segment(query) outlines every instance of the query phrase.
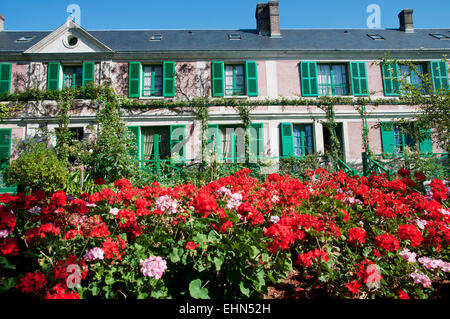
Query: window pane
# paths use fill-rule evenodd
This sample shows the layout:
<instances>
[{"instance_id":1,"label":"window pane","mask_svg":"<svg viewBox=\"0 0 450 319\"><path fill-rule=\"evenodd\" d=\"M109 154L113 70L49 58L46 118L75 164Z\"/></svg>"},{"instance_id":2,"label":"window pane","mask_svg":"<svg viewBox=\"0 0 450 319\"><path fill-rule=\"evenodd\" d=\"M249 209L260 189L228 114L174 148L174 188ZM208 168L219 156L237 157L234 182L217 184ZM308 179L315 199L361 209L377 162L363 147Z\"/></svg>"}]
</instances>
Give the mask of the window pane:
<instances>
[{"instance_id":1,"label":"window pane","mask_svg":"<svg viewBox=\"0 0 450 319\"><path fill-rule=\"evenodd\" d=\"M399 70L400 76L404 78L406 81L406 83L411 83L410 71L410 67L407 65L399 65Z\"/></svg>"},{"instance_id":2,"label":"window pane","mask_svg":"<svg viewBox=\"0 0 450 319\"><path fill-rule=\"evenodd\" d=\"M403 150L402 133L400 127L396 126L394 127L394 131L395 147L397 152L402 152Z\"/></svg>"},{"instance_id":3,"label":"window pane","mask_svg":"<svg viewBox=\"0 0 450 319\"><path fill-rule=\"evenodd\" d=\"M149 66L144 66L143 69L143 94L141 95L146 96L151 96L151 89L152 81L151 83L152 78L151 71L151 67Z\"/></svg>"},{"instance_id":4,"label":"window pane","mask_svg":"<svg viewBox=\"0 0 450 319\"><path fill-rule=\"evenodd\" d=\"M244 65L225 65L225 83L226 95L245 95L245 80Z\"/></svg>"},{"instance_id":5,"label":"window pane","mask_svg":"<svg viewBox=\"0 0 450 319\"><path fill-rule=\"evenodd\" d=\"M312 129L312 125L305 125L305 142L306 154L309 155L313 154L313 142Z\"/></svg>"},{"instance_id":6,"label":"window pane","mask_svg":"<svg viewBox=\"0 0 450 319\"><path fill-rule=\"evenodd\" d=\"M162 94L162 66L155 66L153 67L154 71L154 84L153 95L157 96L161 96Z\"/></svg>"},{"instance_id":7,"label":"window pane","mask_svg":"<svg viewBox=\"0 0 450 319\"><path fill-rule=\"evenodd\" d=\"M416 66L416 70L413 71L411 75L411 80L413 85L414 84L416 88L421 89L423 84L422 78L419 76L423 76L424 72L425 74L424 65L422 64L418 64L414 66Z\"/></svg>"},{"instance_id":8,"label":"window pane","mask_svg":"<svg viewBox=\"0 0 450 319\"><path fill-rule=\"evenodd\" d=\"M83 71L81 66L77 66L79 67L75 67L75 86L78 87L82 87L82 73Z\"/></svg>"},{"instance_id":9,"label":"window pane","mask_svg":"<svg viewBox=\"0 0 450 319\"><path fill-rule=\"evenodd\" d=\"M240 95L244 95L244 67L243 65L239 65L235 67L236 73L236 75L235 94Z\"/></svg>"},{"instance_id":10,"label":"window pane","mask_svg":"<svg viewBox=\"0 0 450 319\"><path fill-rule=\"evenodd\" d=\"M323 96L332 95L331 80L331 69L330 65L328 65L318 64L317 67L318 75L319 95Z\"/></svg>"},{"instance_id":11,"label":"window pane","mask_svg":"<svg viewBox=\"0 0 450 319\"><path fill-rule=\"evenodd\" d=\"M333 89L333 95L347 95L347 85L346 66L344 65L332 65L332 71L333 77L332 75Z\"/></svg>"},{"instance_id":12,"label":"window pane","mask_svg":"<svg viewBox=\"0 0 450 319\"><path fill-rule=\"evenodd\" d=\"M63 68L64 80L64 88L68 88L72 87L73 83L72 77L73 75L73 69L70 67L65 67Z\"/></svg>"},{"instance_id":13,"label":"window pane","mask_svg":"<svg viewBox=\"0 0 450 319\"><path fill-rule=\"evenodd\" d=\"M300 156L302 155L301 142L301 131L299 126L295 125L293 127L294 145L294 155L296 156Z\"/></svg>"},{"instance_id":14,"label":"window pane","mask_svg":"<svg viewBox=\"0 0 450 319\"><path fill-rule=\"evenodd\" d=\"M233 87L234 89L233 80L233 66L229 65L226 65L225 67L226 85L226 95L233 95Z\"/></svg>"}]
</instances>

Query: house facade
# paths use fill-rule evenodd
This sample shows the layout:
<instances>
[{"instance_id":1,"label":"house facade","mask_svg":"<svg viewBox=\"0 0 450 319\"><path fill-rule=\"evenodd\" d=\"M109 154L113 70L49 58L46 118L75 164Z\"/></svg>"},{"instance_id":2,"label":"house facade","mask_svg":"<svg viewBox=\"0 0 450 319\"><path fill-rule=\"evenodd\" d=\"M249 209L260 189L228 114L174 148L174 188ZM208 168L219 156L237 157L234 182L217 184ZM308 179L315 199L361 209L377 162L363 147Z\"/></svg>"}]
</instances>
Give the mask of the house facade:
<instances>
[{"instance_id":1,"label":"house facade","mask_svg":"<svg viewBox=\"0 0 450 319\"><path fill-rule=\"evenodd\" d=\"M54 31L11 31L4 28L5 17L0 16L0 94L20 92L32 88L44 90L58 90L68 87L81 87L90 83L108 85L127 98L143 102L163 100L176 101L199 97L263 101L252 110L252 151L260 160L325 152L330 145L330 134L321 121L326 120L325 111L314 106L270 102L302 98L314 100L321 96L338 96L354 98L371 96L385 103L367 106L367 120L370 148L377 154L394 152L414 143L397 128L388 126L374 127L379 121L387 123L397 118L411 118L417 107L388 102L398 96L398 78L405 74L410 83L420 85L421 78L401 65L380 65L379 60L388 52L393 59L414 61L418 72L430 74L435 89L449 86L448 71L450 60L442 60L450 51L450 29L414 29L411 9L405 9L399 15L399 29L279 29L278 0L257 5L256 12L257 27L253 30L125 30L87 31L70 20ZM138 156L141 161L171 157L176 143L184 139L182 149L176 152L187 161L194 161L200 157L200 122L190 111L176 112L168 108L123 113L123 118L138 140ZM3 170L14 153L15 141L35 134L38 128L55 129L58 125L54 111L55 101L43 101L0 123L0 155ZM240 127L242 122L235 108L217 105L209 107L209 132L213 135L217 153L227 162L236 162L242 159ZM341 158L348 163L361 163L363 122L360 115L353 105L338 104L334 108L337 125L337 136L341 144ZM88 138L95 133L95 113L79 100L80 107L71 113L70 126L80 138ZM440 152L439 148L429 139L419 144L421 152Z\"/></svg>"}]
</instances>

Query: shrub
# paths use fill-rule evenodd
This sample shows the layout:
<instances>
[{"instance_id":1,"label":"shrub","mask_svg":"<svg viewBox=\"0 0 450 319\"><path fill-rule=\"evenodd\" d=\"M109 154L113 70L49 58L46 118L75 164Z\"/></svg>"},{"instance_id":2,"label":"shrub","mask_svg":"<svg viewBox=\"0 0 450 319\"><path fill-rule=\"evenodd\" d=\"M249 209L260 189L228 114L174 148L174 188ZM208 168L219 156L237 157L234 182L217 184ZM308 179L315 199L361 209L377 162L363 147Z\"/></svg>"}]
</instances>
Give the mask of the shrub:
<instances>
[{"instance_id":1,"label":"shrub","mask_svg":"<svg viewBox=\"0 0 450 319\"><path fill-rule=\"evenodd\" d=\"M33 189L47 191L55 191L63 188L67 175L66 165L58 159L55 152L44 143L36 142L28 144L20 156L9 165L6 172L8 183L26 187L27 185Z\"/></svg>"}]
</instances>

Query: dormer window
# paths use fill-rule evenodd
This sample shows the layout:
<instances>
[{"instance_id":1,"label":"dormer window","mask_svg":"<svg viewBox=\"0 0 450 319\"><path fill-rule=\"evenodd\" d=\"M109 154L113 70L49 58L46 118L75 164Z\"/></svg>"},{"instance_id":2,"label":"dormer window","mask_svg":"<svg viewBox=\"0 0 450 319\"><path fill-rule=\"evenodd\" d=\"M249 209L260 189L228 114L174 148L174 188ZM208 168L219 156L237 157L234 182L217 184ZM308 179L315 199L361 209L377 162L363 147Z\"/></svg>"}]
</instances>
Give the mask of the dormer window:
<instances>
[{"instance_id":1,"label":"dormer window","mask_svg":"<svg viewBox=\"0 0 450 319\"><path fill-rule=\"evenodd\" d=\"M160 34L155 34L151 36L150 41L161 41L162 39L162 35Z\"/></svg>"},{"instance_id":2,"label":"dormer window","mask_svg":"<svg viewBox=\"0 0 450 319\"><path fill-rule=\"evenodd\" d=\"M15 43L27 43L31 41L31 40L35 38L35 36L24 36L20 38L16 40L15 39Z\"/></svg>"},{"instance_id":3,"label":"dormer window","mask_svg":"<svg viewBox=\"0 0 450 319\"><path fill-rule=\"evenodd\" d=\"M440 33L430 33L429 35L439 40L450 40L450 36Z\"/></svg>"}]
</instances>

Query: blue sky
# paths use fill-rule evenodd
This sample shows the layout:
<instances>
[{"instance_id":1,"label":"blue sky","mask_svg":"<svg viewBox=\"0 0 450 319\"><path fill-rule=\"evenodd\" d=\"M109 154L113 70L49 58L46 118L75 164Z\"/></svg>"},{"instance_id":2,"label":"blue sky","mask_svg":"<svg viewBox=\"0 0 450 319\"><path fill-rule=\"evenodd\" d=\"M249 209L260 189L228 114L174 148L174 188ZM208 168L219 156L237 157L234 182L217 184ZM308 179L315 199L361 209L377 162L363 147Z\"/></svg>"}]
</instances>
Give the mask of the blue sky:
<instances>
[{"instance_id":1,"label":"blue sky","mask_svg":"<svg viewBox=\"0 0 450 319\"><path fill-rule=\"evenodd\" d=\"M132 0L123 1L101 0L0 0L0 13L6 17L5 30L52 30L63 24L68 15L66 9L69 4L75 3L81 7L81 25L88 30L121 29L253 29L257 26L254 16L257 3L268 1L248 0ZM366 11L368 4L378 4L381 8L381 28L398 28L397 14L404 8L414 8L414 23L417 28L450 28L450 1L442 0L340 0L280 0L280 22L281 28L366 28L366 20L369 15Z\"/></svg>"}]
</instances>

